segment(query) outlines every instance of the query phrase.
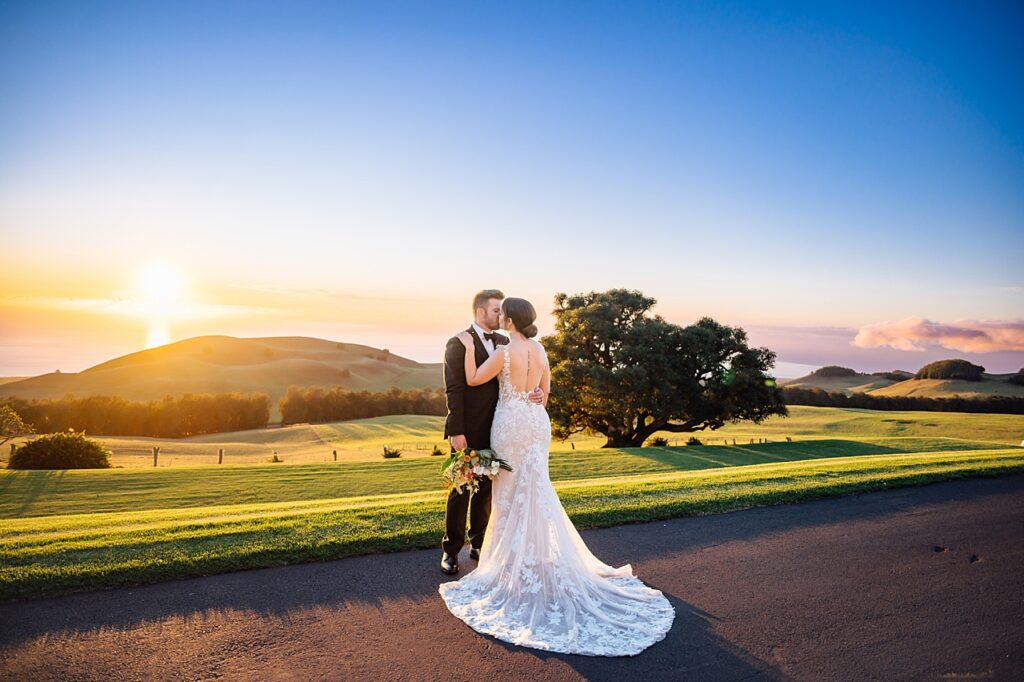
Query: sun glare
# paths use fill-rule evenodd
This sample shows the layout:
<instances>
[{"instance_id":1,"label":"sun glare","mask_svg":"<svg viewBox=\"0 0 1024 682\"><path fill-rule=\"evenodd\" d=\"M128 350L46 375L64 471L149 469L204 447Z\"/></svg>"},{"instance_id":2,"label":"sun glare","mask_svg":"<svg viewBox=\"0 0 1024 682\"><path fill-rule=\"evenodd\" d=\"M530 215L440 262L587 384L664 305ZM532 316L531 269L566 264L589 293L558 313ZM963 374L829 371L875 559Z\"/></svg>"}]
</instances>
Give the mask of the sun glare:
<instances>
[{"instance_id":1,"label":"sun glare","mask_svg":"<svg viewBox=\"0 0 1024 682\"><path fill-rule=\"evenodd\" d=\"M134 296L139 306L139 314L147 318L149 323L145 348L149 348L170 343L169 319L181 315L183 306L185 291L185 279L181 272L171 264L156 262L145 265L137 271L134 281Z\"/></svg>"},{"instance_id":2,"label":"sun glare","mask_svg":"<svg viewBox=\"0 0 1024 682\"><path fill-rule=\"evenodd\" d=\"M152 263L139 270L136 276L135 287L141 301L154 306L166 305L176 303L183 293L184 285L184 279L180 272L172 266L164 263Z\"/></svg>"}]
</instances>

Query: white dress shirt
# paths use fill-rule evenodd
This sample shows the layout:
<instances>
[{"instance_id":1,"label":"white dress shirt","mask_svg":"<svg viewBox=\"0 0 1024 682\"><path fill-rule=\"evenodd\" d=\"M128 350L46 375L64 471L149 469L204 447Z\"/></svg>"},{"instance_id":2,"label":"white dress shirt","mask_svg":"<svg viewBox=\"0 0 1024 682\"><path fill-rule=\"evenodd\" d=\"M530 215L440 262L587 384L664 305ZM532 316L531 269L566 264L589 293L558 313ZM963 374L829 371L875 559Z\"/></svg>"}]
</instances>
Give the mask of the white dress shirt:
<instances>
[{"instance_id":1,"label":"white dress shirt","mask_svg":"<svg viewBox=\"0 0 1024 682\"><path fill-rule=\"evenodd\" d=\"M484 338L485 330L478 325L474 321L471 326L476 331L484 345L486 350L487 350L488 356L492 355L495 349L495 344L491 341L485 338Z\"/></svg>"}]
</instances>

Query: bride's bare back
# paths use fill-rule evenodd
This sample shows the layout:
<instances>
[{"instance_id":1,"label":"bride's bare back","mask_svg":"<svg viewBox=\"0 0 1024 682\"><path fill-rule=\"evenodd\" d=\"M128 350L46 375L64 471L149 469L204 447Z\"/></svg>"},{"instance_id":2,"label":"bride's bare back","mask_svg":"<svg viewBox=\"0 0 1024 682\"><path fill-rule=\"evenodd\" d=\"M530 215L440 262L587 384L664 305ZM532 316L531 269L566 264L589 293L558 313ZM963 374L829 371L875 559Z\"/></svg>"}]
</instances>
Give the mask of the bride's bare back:
<instances>
[{"instance_id":1,"label":"bride's bare back","mask_svg":"<svg viewBox=\"0 0 1024 682\"><path fill-rule=\"evenodd\" d=\"M542 345L534 339L519 340L514 338L505 347L509 355L509 372L513 387L518 391L528 393L540 386L548 394L550 382L550 371L545 352Z\"/></svg>"}]
</instances>

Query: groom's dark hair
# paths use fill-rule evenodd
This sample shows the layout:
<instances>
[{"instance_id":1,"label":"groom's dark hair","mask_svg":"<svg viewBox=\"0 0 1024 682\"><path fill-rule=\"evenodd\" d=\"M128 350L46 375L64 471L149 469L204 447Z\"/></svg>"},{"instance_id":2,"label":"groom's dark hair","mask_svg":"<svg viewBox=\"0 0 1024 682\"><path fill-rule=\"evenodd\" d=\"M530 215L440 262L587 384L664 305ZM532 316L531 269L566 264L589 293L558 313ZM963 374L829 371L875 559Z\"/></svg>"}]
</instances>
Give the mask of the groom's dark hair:
<instances>
[{"instance_id":1,"label":"groom's dark hair","mask_svg":"<svg viewBox=\"0 0 1024 682\"><path fill-rule=\"evenodd\" d=\"M492 298L501 300L505 298L505 296L499 289L486 289L479 292L474 296L472 310L473 308L474 315L477 308L486 307L487 301Z\"/></svg>"}]
</instances>

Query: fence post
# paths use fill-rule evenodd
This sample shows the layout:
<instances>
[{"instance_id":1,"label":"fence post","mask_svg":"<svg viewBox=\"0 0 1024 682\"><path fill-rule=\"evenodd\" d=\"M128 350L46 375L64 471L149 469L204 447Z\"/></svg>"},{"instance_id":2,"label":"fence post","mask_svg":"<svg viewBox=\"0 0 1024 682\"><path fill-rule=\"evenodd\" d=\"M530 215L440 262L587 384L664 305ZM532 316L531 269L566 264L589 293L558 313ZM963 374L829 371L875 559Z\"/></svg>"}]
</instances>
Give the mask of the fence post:
<instances>
[{"instance_id":1,"label":"fence post","mask_svg":"<svg viewBox=\"0 0 1024 682\"><path fill-rule=\"evenodd\" d=\"M219 451L218 460L218 464L222 464L223 463L223 459L224 449L220 447Z\"/></svg>"},{"instance_id":2,"label":"fence post","mask_svg":"<svg viewBox=\"0 0 1024 682\"><path fill-rule=\"evenodd\" d=\"M158 454L161 447L157 446L152 447L153 453L153 467L157 467Z\"/></svg>"},{"instance_id":3,"label":"fence post","mask_svg":"<svg viewBox=\"0 0 1024 682\"><path fill-rule=\"evenodd\" d=\"M337 462L337 450L334 450L332 451L333 455L333 461Z\"/></svg>"}]
</instances>

